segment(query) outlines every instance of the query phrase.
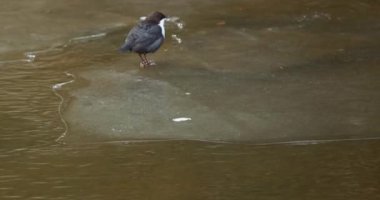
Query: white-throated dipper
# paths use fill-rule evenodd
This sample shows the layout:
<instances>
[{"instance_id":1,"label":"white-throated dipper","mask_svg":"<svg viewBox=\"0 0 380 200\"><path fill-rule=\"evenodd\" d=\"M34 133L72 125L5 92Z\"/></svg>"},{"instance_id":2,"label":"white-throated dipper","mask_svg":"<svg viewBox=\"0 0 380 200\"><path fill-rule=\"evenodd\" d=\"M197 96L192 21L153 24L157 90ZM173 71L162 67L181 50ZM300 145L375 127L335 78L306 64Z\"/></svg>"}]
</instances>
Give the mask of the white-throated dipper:
<instances>
[{"instance_id":1,"label":"white-throated dipper","mask_svg":"<svg viewBox=\"0 0 380 200\"><path fill-rule=\"evenodd\" d=\"M146 67L156 64L152 61L147 59L146 56L147 53L153 53L159 49L163 42L165 37L165 33L164 24L166 16L160 12L156 11L151 14L144 20L140 22L130 30L124 43L120 49L123 52L134 52L138 54L141 60L140 67Z\"/></svg>"}]
</instances>

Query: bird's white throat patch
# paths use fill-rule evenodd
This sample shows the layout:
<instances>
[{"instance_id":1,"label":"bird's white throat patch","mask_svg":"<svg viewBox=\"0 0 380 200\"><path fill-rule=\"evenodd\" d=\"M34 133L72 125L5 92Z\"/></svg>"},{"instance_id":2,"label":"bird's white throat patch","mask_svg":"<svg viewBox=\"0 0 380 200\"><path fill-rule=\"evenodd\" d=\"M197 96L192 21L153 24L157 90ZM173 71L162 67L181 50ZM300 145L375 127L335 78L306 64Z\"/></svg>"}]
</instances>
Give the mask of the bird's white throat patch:
<instances>
[{"instance_id":1,"label":"bird's white throat patch","mask_svg":"<svg viewBox=\"0 0 380 200\"><path fill-rule=\"evenodd\" d=\"M160 28L161 26L161 31L164 38L165 38L165 26L164 28L165 20L167 19L163 18L165 19L161 19L159 23Z\"/></svg>"}]
</instances>

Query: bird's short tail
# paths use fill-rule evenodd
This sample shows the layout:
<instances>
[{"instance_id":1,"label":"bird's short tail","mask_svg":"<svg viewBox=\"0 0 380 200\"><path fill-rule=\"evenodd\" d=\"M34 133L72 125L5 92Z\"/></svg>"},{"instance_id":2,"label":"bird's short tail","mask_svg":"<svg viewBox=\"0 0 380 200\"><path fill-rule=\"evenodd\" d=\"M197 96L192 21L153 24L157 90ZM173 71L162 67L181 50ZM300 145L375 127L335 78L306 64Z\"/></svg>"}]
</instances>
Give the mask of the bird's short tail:
<instances>
[{"instance_id":1,"label":"bird's short tail","mask_svg":"<svg viewBox=\"0 0 380 200\"><path fill-rule=\"evenodd\" d=\"M127 52L131 51L131 47L130 46L127 42L123 44L119 49L120 52Z\"/></svg>"}]
</instances>

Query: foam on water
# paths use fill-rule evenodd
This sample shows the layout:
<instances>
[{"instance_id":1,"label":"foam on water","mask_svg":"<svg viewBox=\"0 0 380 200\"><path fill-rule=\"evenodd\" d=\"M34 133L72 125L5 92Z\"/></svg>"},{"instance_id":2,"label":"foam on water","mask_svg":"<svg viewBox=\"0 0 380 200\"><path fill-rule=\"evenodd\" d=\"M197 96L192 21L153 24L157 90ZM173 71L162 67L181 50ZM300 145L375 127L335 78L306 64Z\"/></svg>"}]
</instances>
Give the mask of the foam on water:
<instances>
[{"instance_id":1,"label":"foam on water","mask_svg":"<svg viewBox=\"0 0 380 200\"><path fill-rule=\"evenodd\" d=\"M82 36L73 38L69 41L71 42L85 42L93 40L95 40L103 38L107 36L107 33L106 32L103 32L99 33L87 35Z\"/></svg>"},{"instance_id":2,"label":"foam on water","mask_svg":"<svg viewBox=\"0 0 380 200\"><path fill-rule=\"evenodd\" d=\"M52 90L57 97L59 97L60 101L59 105L58 106L58 113L60 117L60 119L65 128L63 133L56 139L56 142L61 142L62 139L67 135L68 129L68 125L66 121L63 117L62 110L62 108L64 101L63 95L59 94L58 90L62 89L63 86L74 82L75 80L75 75L72 74L68 72L64 72L66 73L64 74L72 79L61 83L54 84L52 87Z\"/></svg>"}]
</instances>

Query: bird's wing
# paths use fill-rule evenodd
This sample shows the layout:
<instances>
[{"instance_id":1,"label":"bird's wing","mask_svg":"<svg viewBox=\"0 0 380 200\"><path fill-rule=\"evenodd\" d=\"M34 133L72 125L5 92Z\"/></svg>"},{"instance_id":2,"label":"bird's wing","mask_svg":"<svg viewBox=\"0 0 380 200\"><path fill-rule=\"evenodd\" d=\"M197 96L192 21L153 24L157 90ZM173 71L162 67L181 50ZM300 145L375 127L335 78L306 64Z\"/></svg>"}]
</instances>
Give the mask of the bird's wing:
<instances>
[{"instance_id":1,"label":"bird's wing","mask_svg":"<svg viewBox=\"0 0 380 200\"><path fill-rule=\"evenodd\" d=\"M130 49L128 50L138 51L136 52L141 51L143 52L148 50L144 48L151 46L150 45L154 43L161 38L162 38L162 34L161 29L158 25L154 25L145 23L140 23L131 30L127 37L124 45L122 46Z\"/></svg>"},{"instance_id":2,"label":"bird's wing","mask_svg":"<svg viewBox=\"0 0 380 200\"><path fill-rule=\"evenodd\" d=\"M138 35L137 33L139 30L138 26L136 26L131 29L131 30L128 34L123 45L121 46L120 50L123 51L131 51L134 45L136 40L137 40Z\"/></svg>"}]
</instances>

